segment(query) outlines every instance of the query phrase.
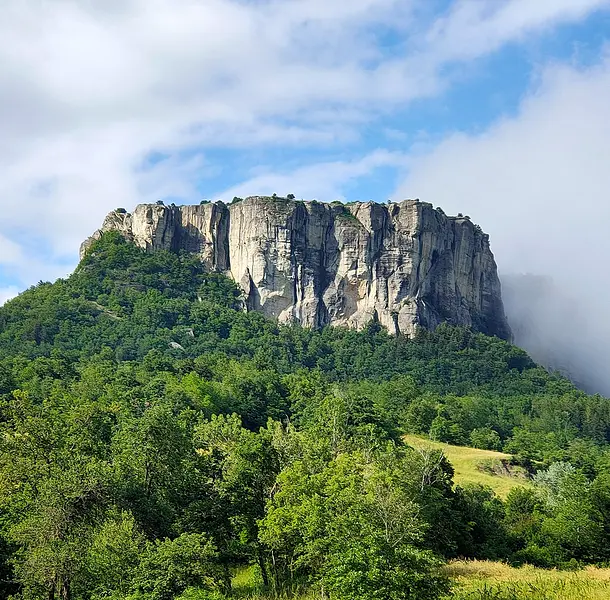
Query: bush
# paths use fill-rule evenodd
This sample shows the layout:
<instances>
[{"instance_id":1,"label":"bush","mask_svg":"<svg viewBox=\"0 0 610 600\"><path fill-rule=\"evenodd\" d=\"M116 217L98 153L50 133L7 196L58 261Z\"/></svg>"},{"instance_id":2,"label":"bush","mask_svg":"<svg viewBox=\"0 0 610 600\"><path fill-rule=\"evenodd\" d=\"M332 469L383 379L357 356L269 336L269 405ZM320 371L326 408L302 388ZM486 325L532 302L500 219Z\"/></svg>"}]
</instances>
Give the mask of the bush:
<instances>
[{"instance_id":1,"label":"bush","mask_svg":"<svg viewBox=\"0 0 610 600\"><path fill-rule=\"evenodd\" d=\"M470 433L470 441L472 446L479 449L499 451L502 447L502 443L499 434L494 430L488 427L481 428L475 429Z\"/></svg>"},{"instance_id":2,"label":"bush","mask_svg":"<svg viewBox=\"0 0 610 600\"><path fill-rule=\"evenodd\" d=\"M226 586L223 575L216 561L217 553L211 541L203 534L183 534L173 540L167 539L161 542L151 543L137 571L136 590L143 593L151 600L171 600L191 587L200 588L207 591L218 591L214 588Z\"/></svg>"},{"instance_id":3,"label":"bush","mask_svg":"<svg viewBox=\"0 0 610 600\"><path fill-rule=\"evenodd\" d=\"M463 431L460 426L454 423L444 417L439 415L432 422L430 429L429 435L432 440L458 445L464 444L465 440L465 436Z\"/></svg>"}]
</instances>

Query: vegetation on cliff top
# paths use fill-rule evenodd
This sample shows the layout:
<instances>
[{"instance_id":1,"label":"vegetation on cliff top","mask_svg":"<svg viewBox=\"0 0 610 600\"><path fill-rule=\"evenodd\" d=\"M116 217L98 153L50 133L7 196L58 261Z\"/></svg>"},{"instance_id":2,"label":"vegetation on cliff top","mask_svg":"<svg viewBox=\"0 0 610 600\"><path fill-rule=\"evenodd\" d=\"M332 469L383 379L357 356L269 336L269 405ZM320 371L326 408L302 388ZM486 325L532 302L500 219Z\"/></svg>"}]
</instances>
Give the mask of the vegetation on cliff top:
<instances>
[{"instance_id":1,"label":"vegetation on cliff top","mask_svg":"<svg viewBox=\"0 0 610 600\"><path fill-rule=\"evenodd\" d=\"M575 389L567 380L537 367L523 351L501 340L446 325L412 340L390 337L373 322L364 332L330 328L320 331L277 325L258 314L242 312L239 290L221 274L207 273L193 257L165 252L145 253L111 232L94 244L72 277L52 284L40 283L0 309L0 595L26 599L96 600L101 599L199 600L240 595L233 576L247 568L259 578L265 594L279 596L302 592L338 599L432 599L460 593L441 566L446 560L461 557L569 568L610 561L610 403ZM427 436L444 443L473 446L509 454L511 467L523 469L530 479L499 497L488 487L467 483L459 464L457 474L439 447L421 448L404 434Z\"/></svg>"}]
</instances>

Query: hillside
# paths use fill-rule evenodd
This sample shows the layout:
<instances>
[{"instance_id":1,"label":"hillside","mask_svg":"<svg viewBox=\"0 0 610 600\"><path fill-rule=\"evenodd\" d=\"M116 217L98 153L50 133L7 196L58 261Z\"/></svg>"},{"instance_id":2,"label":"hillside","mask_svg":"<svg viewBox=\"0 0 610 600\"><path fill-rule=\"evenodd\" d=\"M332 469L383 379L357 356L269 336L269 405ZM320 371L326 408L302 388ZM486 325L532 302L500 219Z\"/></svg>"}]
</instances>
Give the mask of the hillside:
<instances>
[{"instance_id":1,"label":"hillside","mask_svg":"<svg viewBox=\"0 0 610 600\"><path fill-rule=\"evenodd\" d=\"M438 567L459 557L563 567L601 563L610 559L610 476L610 404L606 398L585 395L564 378L539 369L523 351L498 338L446 324L413 337L391 336L375 321L360 331L329 327L318 330L279 324L257 312L244 312L241 292L232 280L209 270L194 255L163 250L147 252L111 231L95 241L72 276L53 284L41 283L0 308L0 596L28 600L219 600L231 596L235 572L255 572L267 596L330 593L335 600L391 598L431 600L451 594L448 576ZM530 486L513 486L515 481L472 471L477 458L508 456L534 474ZM403 442L404 434L436 439L429 452L419 452Z\"/></svg>"},{"instance_id":2,"label":"hillside","mask_svg":"<svg viewBox=\"0 0 610 600\"><path fill-rule=\"evenodd\" d=\"M463 446L459 446L435 441L415 435L405 435L404 439L407 444L415 448L430 448L442 451L451 464L454 470L454 480L457 485L479 485L491 488L501 498L505 499L509 492L517 487L531 487L527 474L522 468L510 466L511 455L505 453Z\"/></svg>"}]
</instances>

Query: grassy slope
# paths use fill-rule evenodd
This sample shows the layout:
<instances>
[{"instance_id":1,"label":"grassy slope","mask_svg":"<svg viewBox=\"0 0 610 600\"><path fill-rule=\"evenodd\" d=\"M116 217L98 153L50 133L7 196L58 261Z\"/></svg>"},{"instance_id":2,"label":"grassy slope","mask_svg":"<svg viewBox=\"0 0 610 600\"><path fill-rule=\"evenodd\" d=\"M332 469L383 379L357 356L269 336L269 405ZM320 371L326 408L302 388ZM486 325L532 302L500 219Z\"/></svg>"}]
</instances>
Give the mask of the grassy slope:
<instances>
[{"instance_id":1,"label":"grassy slope","mask_svg":"<svg viewBox=\"0 0 610 600\"><path fill-rule=\"evenodd\" d=\"M446 456L455 469L455 482L459 484L472 483L491 487L499 497L504 498L513 487L529 485L526 479L516 477L496 475L481 471L477 466L483 461L491 459L501 460L511 458L508 454L497 452L453 445L433 441L413 435L408 435L404 437L408 444L414 447L423 447L427 446L443 450Z\"/></svg>"},{"instance_id":2,"label":"grassy slope","mask_svg":"<svg viewBox=\"0 0 610 600\"><path fill-rule=\"evenodd\" d=\"M502 563L487 561L454 561L442 568L454 583L453 593L445 600L607 600L610 596L610 569L600 569L591 567L575 572L545 570L529 566L514 568ZM233 581L235 598L242 600L270 600L275 596L264 592L255 567L239 570ZM322 600L326 597L314 591L279 597L288 600Z\"/></svg>"},{"instance_id":3,"label":"grassy slope","mask_svg":"<svg viewBox=\"0 0 610 600\"><path fill-rule=\"evenodd\" d=\"M610 598L610 569L600 569L591 567L575 572L545 570L529 566L514 568L501 563L486 561L456 561L444 567L447 573L456 583L454 600L550 600L554 599L569 600L605 600Z\"/></svg>"}]
</instances>

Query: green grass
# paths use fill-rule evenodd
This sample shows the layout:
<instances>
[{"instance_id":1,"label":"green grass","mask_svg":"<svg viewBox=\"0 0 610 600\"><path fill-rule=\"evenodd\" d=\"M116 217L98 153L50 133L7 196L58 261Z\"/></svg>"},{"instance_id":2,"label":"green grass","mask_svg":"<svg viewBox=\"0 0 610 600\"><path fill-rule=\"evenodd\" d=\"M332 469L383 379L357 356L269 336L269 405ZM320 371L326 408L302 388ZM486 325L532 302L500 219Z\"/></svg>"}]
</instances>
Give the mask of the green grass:
<instances>
[{"instance_id":1,"label":"green grass","mask_svg":"<svg viewBox=\"0 0 610 600\"><path fill-rule=\"evenodd\" d=\"M455 471L454 481L458 484L478 484L491 487L499 497L505 498L511 489L520 486L529 486L528 481L522 477L506 475L498 475L480 470L480 465L488 461L499 461L509 459L510 455L504 453L447 444L412 435L407 435L404 440L413 447L430 447L442 450L452 465Z\"/></svg>"},{"instance_id":2,"label":"green grass","mask_svg":"<svg viewBox=\"0 0 610 600\"><path fill-rule=\"evenodd\" d=\"M591 567L575 572L569 572L553 570L545 570L529 566L514 568L502 563L487 561L455 561L445 567L445 572L452 578L456 585L452 596L447 600L604 600L610 599L610 569L602 569Z\"/></svg>"},{"instance_id":3,"label":"green grass","mask_svg":"<svg viewBox=\"0 0 610 600\"><path fill-rule=\"evenodd\" d=\"M239 569L234 573L232 581L232 598L244 600L318 600L322 598L319 594L306 590L296 590L291 593L274 594L264 589L263 583L258 566L253 566L243 567Z\"/></svg>"},{"instance_id":4,"label":"green grass","mask_svg":"<svg viewBox=\"0 0 610 600\"><path fill-rule=\"evenodd\" d=\"M443 571L454 583L453 592L444 600L610 600L610 570L591 567L574 572L541 569L530 566L515 568L499 562L476 561L454 561L443 567ZM257 567L249 567L238 570L233 580L234 597L245 600L324 600L319 593L306 591L276 596L263 590Z\"/></svg>"}]
</instances>

